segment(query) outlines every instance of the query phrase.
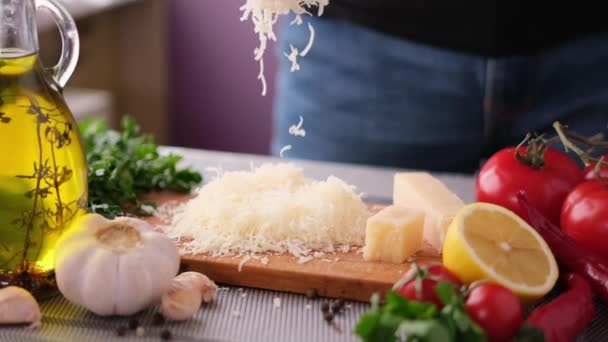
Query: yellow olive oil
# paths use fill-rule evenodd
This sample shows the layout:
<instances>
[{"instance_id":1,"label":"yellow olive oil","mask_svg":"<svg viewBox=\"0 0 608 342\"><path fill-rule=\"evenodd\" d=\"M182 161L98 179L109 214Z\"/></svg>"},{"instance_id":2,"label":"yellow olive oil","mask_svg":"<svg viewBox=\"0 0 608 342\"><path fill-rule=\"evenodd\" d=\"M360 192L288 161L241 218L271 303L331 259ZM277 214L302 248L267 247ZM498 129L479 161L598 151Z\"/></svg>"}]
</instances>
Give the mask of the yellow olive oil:
<instances>
[{"instance_id":1,"label":"yellow olive oil","mask_svg":"<svg viewBox=\"0 0 608 342\"><path fill-rule=\"evenodd\" d=\"M0 274L5 278L17 274L41 275L50 273L54 267L53 255L56 242L64 230L68 229L75 218L86 213L87 197L87 180L86 165L77 126L54 81L48 77L38 61L38 54L20 56L0 53Z\"/></svg>"}]
</instances>

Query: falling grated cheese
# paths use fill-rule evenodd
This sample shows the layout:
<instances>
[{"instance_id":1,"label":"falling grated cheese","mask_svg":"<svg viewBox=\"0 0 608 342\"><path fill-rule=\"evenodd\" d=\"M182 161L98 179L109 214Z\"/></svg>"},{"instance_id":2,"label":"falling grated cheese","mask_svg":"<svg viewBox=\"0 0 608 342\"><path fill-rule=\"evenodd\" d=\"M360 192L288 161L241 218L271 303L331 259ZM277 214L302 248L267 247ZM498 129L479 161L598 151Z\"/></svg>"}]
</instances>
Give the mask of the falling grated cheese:
<instances>
[{"instance_id":1,"label":"falling grated cheese","mask_svg":"<svg viewBox=\"0 0 608 342\"><path fill-rule=\"evenodd\" d=\"M300 56L305 57L311 49L314 42L315 36L315 31L313 26L309 23L308 22L308 26L310 31L310 37L309 41L307 45L304 49L300 54Z\"/></svg>"},{"instance_id":2,"label":"falling grated cheese","mask_svg":"<svg viewBox=\"0 0 608 342\"><path fill-rule=\"evenodd\" d=\"M276 42L277 38L274 32L273 26L277 23L279 15L287 15L291 13L295 14L295 18L290 24L299 26L303 24L302 15L313 15L305 8L318 7L317 15L322 16L325 8L329 3L329 0L246 0L246 2L240 9L243 13L241 17L241 22L251 18L254 25L254 33L258 34L260 43L254 50L254 56L255 60L260 62L260 73L257 78L261 80L263 88L262 95L266 96L266 81L264 75L264 64L263 59L267 46L269 40ZM309 23L310 37L309 43L300 55L297 51L294 55L292 47L292 62L295 67L297 64L297 56L305 56L311 48L315 37L315 31ZM299 70L299 66L296 68L292 66L292 71Z\"/></svg>"},{"instance_id":3,"label":"falling grated cheese","mask_svg":"<svg viewBox=\"0 0 608 342\"><path fill-rule=\"evenodd\" d=\"M198 190L196 197L187 203L182 212L177 212L169 226L165 228L168 235L174 238L185 238L186 253L208 253L214 256L225 256L261 253L291 254L296 257L305 257L317 252L331 253L342 246L363 245L366 221L371 215L361 197L355 193L354 188L338 178L331 176L324 181L318 181L305 177L301 169L290 163L264 164L253 171L239 171L227 172Z\"/></svg>"},{"instance_id":4,"label":"falling grated cheese","mask_svg":"<svg viewBox=\"0 0 608 342\"><path fill-rule=\"evenodd\" d=\"M261 58L259 64L260 62L260 69L257 79L261 81L262 85L262 96L265 96L267 93L267 83L264 72L264 62L263 58Z\"/></svg>"},{"instance_id":5,"label":"falling grated cheese","mask_svg":"<svg viewBox=\"0 0 608 342\"><path fill-rule=\"evenodd\" d=\"M288 131L290 135L304 137L306 136L306 132L303 128L302 130L303 121L304 121L302 116L299 116L299 121L297 125L291 125Z\"/></svg>"},{"instance_id":6,"label":"falling grated cheese","mask_svg":"<svg viewBox=\"0 0 608 342\"><path fill-rule=\"evenodd\" d=\"M299 56L299 52L297 48L294 48L291 44L290 47L291 51L289 54L285 53L284 54L287 58L292 64L291 68L291 72L299 71L300 69L300 65L299 65L297 57Z\"/></svg>"},{"instance_id":7,"label":"falling grated cheese","mask_svg":"<svg viewBox=\"0 0 608 342\"><path fill-rule=\"evenodd\" d=\"M284 153L292 149L292 146L290 145L286 145L288 146L284 146L280 151L280 157L283 158L284 158Z\"/></svg>"},{"instance_id":8,"label":"falling grated cheese","mask_svg":"<svg viewBox=\"0 0 608 342\"><path fill-rule=\"evenodd\" d=\"M281 298L277 297L276 296L273 300L273 306L276 308L280 308L281 306Z\"/></svg>"}]
</instances>

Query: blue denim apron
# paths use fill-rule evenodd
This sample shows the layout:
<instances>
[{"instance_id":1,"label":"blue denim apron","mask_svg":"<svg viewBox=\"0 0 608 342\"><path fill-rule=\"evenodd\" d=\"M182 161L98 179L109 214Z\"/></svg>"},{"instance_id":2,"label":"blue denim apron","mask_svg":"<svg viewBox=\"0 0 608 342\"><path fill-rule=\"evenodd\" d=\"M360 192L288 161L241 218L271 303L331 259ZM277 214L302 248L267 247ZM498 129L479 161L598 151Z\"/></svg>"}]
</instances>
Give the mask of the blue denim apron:
<instances>
[{"instance_id":1,"label":"blue denim apron","mask_svg":"<svg viewBox=\"0 0 608 342\"><path fill-rule=\"evenodd\" d=\"M282 147L290 144L293 148L285 153L285 157L467 173L475 172L484 158L501 147L519 143L527 132L553 133L551 126L555 120L560 120L578 132L590 135L606 130L608 122L608 34L602 34L567 43L532 56L519 56L491 59L428 46L383 34L342 21L316 17L308 18L317 32L315 42L308 55L299 59L302 70L292 73L290 63L282 53L290 51L289 44L301 50L308 44L309 32L306 26L290 26L286 20L281 28L277 52L281 61L277 82L274 112L273 154L278 155ZM306 137L289 135L289 127L299 122L299 116L303 117Z\"/></svg>"}]
</instances>

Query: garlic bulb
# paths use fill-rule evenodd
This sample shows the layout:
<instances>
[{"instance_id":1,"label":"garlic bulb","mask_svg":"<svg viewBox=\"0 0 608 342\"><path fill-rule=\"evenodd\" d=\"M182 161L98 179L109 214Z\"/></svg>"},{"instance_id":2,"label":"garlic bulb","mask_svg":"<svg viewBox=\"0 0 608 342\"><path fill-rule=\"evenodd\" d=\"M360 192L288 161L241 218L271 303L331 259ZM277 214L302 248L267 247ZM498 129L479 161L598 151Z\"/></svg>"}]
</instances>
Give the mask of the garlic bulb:
<instances>
[{"instance_id":1,"label":"garlic bulb","mask_svg":"<svg viewBox=\"0 0 608 342\"><path fill-rule=\"evenodd\" d=\"M202 302L209 303L215 299L217 288L216 284L203 274L195 272L185 272L176 277L171 284L171 289L163 295L161 302L161 311L164 317L169 320L186 320L192 318L200 308Z\"/></svg>"},{"instance_id":2,"label":"garlic bulb","mask_svg":"<svg viewBox=\"0 0 608 342\"><path fill-rule=\"evenodd\" d=\"M162 295L170 288L172 279L178 273L180 260L176 245L165 235L155 232L147 222L138 219L125 217L109 220L97 214L88 214L79 219L71 229L62 236L56 247L55 262L55 270L58 288L70 302L83 306L95 314L103 316L114 315L132 315L159 301Z\"/></svg>"},{"instance_id":3,"label":"garlic bulb","mask_svg":"<svg viewBox=\"0 0 608 342\"><path fill-rule=\"evenodd\" d=\"M19 287L11 286L0 290L0 324L13 324L30 323L30 327L36 327L40 326L41 318L40 308L35 298L27 291Z\"/></svg>"}]
</instances>

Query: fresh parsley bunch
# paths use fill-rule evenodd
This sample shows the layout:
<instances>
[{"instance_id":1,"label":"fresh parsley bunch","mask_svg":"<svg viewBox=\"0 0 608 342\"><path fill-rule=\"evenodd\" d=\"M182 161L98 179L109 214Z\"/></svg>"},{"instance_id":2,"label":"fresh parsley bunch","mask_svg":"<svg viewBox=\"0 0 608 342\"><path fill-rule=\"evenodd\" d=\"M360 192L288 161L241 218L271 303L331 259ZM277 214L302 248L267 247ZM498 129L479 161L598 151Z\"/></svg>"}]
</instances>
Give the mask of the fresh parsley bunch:
<instances>
[{"instance_id":1,"label":"fresh parsley bunch","mask_svg":"<svg viewBox=\"0 0 608 342\"><path fill-rule=\"evenodd\" d=\"M176 166L183 158L176 155L161 156L158 151L157 146L152 136L141 134L140 128L132 117L126 115L121 122L121 131L109 129L103 120L97 119L84 120L79 126L85 151L88 168L89 194L89 211L111 218L128 213L140 215L150 215L154 208L154 204L141 202L138 196L147 192L166 190L184 193L188 193L196 186L202 182L202 174L186 168L180 169Z\"/></svg>"},{"instance_id":2,"label":"fresh parsley bunch","mask_svg":"<svg viewBox=\"0 0 608 342\"><path fill-rule=\"evenodd\" d=\"M435 289L444 306L440 311L433 303L409 301L393 291L386 292L384 305L380 305L378 296L373 297L371 310L361 317L354 332L366 342L376 341L397 342L458 342L462 341L473 342L485 342L486 338L482 329L471 320L466 311L463 300L457 293L452 284L446 283L439 283Z\"/></svg>"}]
</instances>

